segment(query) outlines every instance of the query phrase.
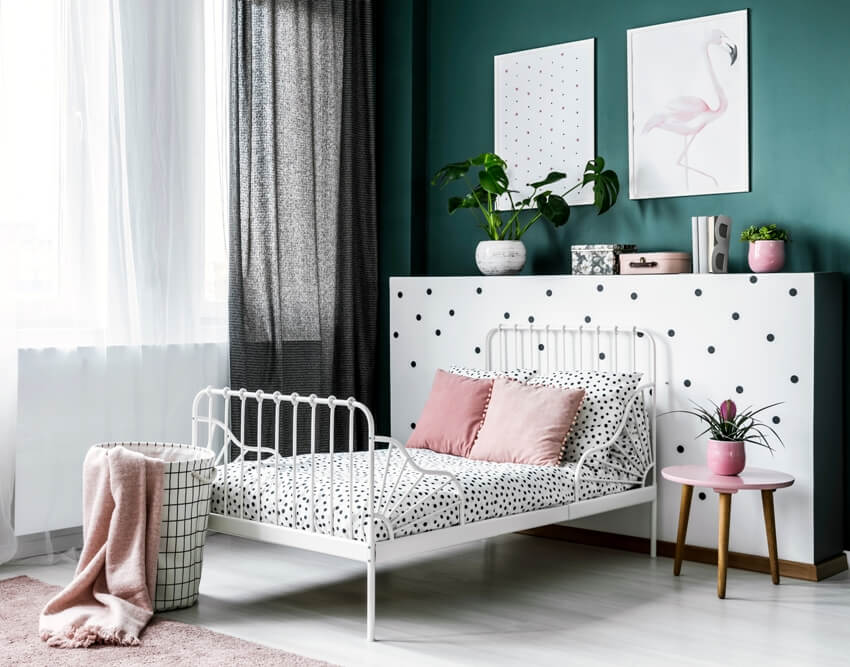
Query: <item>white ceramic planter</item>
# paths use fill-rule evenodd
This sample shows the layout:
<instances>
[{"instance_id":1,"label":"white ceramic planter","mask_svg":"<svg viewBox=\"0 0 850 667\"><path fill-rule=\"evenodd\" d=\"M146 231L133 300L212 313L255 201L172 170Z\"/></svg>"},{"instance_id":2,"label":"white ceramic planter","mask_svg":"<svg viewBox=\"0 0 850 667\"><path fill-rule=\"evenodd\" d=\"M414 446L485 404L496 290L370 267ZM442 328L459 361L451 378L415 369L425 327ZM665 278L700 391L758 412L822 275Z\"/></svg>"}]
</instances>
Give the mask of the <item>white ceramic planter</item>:
<instances>
[{"instance_id":1,"label":"white ceramic planter","mask_svg":"<svg viewBox=\"0 0 850 667\"><path fill-rule=\"evenodd\" d=\"M519 273L524 267L526 260L526 250L522 241L515 240L480 241L476 248L475 258L477 266L481 273L485 275L511 275Z\"/></svg>"}]
</instances>

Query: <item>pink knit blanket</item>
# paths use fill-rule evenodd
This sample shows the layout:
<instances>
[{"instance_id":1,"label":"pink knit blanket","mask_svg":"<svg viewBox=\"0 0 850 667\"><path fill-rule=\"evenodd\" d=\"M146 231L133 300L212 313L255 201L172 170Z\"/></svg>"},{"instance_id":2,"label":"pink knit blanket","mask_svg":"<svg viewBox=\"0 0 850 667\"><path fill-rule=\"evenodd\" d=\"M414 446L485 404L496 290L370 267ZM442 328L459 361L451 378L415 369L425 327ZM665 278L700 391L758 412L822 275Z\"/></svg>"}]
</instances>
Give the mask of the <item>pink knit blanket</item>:
<instances>
[{"instance_id":1,"label":"pink knit blanket","mask_svg":"<svg viewBox=\"0 0 850 667\"><path fill-rule=\"evenodd\" d=\"M83 467L83 527L84 545L74 578L66 588L47 603L39 619L39 634L51 647L80 648L95 644L138 645L140 634L152 616L161 522L164 462L118 446L111 449L93 447L87 455Z\"/></svg>"}]
</instances>

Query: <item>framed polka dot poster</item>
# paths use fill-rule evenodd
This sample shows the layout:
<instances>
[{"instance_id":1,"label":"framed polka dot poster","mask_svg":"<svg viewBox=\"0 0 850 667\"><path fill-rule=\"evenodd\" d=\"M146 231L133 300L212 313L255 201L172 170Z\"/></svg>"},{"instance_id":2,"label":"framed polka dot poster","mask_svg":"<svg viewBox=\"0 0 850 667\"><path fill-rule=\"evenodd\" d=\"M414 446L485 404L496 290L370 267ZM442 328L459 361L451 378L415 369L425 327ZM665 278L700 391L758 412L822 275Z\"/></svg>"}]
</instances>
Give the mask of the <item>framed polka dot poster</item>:
<instances>
[{"instance_id":1,"label":"framed polka dot poster","mask_svg":"<svg viewBox=\"0 0 850 667\"><path fill-rule=\"evenodd\" d=\"M586 163L595 157L595 143L594 38L494 56L495 152L507 162L511 189L519 191L514 196L515 201L526 197L533 191L526 184L543 179L552 170L567 173L567 178L557 184L555 192L562 193L581 180ZM569 204L592 204L593 198L592 187L574 190L567 198ZM502 198L500 206L509 207L508 198Z\"/></svg>"}]
</instances>

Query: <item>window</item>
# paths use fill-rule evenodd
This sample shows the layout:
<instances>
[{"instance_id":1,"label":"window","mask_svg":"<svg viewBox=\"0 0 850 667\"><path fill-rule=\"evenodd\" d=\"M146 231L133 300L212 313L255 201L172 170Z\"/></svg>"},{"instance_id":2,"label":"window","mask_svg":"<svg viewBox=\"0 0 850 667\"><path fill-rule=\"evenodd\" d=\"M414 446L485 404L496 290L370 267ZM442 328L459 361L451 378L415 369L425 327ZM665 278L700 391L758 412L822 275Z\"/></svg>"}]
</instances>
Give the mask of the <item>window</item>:
<instances>
[{"instance_id":1,"label":"window","mask_svg":"<svg viewBox=\"0 0 850 667\"><path fill-rule=\"evenodd\" d=\"M226 339L228 171L228 3L223 0L170 3L104 3L99 0L0 2L0 75L3 95L0 164L0 224L14 232L8 242L16 244L19 346L57 346L190 343Z\"/></svg>"}]
</instances>

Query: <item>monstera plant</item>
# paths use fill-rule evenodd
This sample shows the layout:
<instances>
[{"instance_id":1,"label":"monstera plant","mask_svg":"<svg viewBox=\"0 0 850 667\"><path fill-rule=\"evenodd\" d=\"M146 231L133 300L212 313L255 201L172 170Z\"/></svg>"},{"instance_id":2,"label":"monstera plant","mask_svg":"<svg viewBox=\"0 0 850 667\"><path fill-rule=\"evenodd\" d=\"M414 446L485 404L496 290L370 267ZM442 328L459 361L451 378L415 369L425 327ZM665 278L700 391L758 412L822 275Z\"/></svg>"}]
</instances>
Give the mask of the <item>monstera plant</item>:
<instances>
[{"instance_id":1,"label":"monstera plant","mask_svg":"<svg viewBox=\"0 0 850 667\"><path fill-rule=\"evenodd\" d=\"M510 189L505 160L493 153L484 153L468 160L448 164L437 171L431 183L442 188L454 181L463 180L469 190L465 195L449 197L448 210L450 214L460 209L476 209L483 215L483 221L478 224L487 234L490 240L520 240L523 234L542 217L558 228L569 220L570 207L565 198L573 190L592 184L594 195L594 204L601 215L615 204L619 191L619 179L613 170L605 169L605 161L601 156L587 162L582 179L560 194L548 187L565 179L566 173L555 171L551 172L541 180L527 184L532 190L532 194L516 202L513 197L518 191ZM505 195L511 208L501 211L497 210L497 198ZM527 210L536 208L536 212L527 220L523 221L520 214ZM474 183L468 172L478 167L477 183Z\"/></svg>"},{"instance_id":2,"label":"monstera plant","mask_svg":"<svg viewBox=\"0 0 850 667\"><path fill-rule=\"evenodd\" d=\"M504 159L493 153L484 153L464 161L447 164L436 172L431 183L442 188L455 181L463 181L467 191L464 195L451 196L448 201L448 210L451 215L460 209L476 209L483 217L478 223L490 240L479 243L476 252L476 262L482 273L489 275L513 274L521 271L525 263L525 248L520 239L542 217L556 227L564 225L570 217L570 207L566 200L568 193L585 186L592 185L595 205L600 215L615 205L619 191L619 181L616 172L605 168L605 161L601 156L587 162L582 179L561 193L556 192L553 186L568 176L563 172L553 171L539 181L527 184L533 192L518 201L514 197L519 191L511 189ZM500 198L503 205L506 199L509 207L496 205ZM469 175L477 168L477 175Z\"/></svg>"}]
</instances>

